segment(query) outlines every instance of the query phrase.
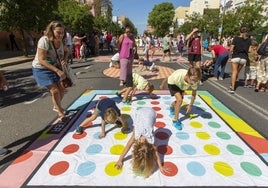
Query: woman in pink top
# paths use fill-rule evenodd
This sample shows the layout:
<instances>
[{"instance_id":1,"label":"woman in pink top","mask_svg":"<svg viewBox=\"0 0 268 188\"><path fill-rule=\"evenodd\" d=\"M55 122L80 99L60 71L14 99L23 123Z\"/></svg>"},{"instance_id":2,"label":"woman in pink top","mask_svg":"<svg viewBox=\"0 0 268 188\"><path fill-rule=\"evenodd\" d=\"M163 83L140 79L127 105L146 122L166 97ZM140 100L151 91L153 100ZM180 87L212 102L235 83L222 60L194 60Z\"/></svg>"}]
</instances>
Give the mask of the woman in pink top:
<instances>
[{"instance_id":1,"label":"woman in pink top","mask_svg":"<svg viewBox=\"0 0 268 188\"><path fill-rule=\"evenodd\" d=\"M80 48L82 44L82 40L86 38L86 36L82 37L79 37L78 34L75 34L73 38L74 47L75 53L75 58L80 59L81 55L80 54Z\"/></svg>"},{"instance_id":2,"label":"woman in pink top","mask_svg":"<svg viewBox=\"0 0 268 188\"><path fill-rule=\"evenodd\" d=\"M119 39L118 47L119 51L120 67L120 86L124 86L132 88L133 84L132 73L132 64L134 57L135 52L134 54L135 41L132 35L131 34L131 30L129 26L126 26L125 31L125 33L120 36Z\"/></svg>"}]
</instances>

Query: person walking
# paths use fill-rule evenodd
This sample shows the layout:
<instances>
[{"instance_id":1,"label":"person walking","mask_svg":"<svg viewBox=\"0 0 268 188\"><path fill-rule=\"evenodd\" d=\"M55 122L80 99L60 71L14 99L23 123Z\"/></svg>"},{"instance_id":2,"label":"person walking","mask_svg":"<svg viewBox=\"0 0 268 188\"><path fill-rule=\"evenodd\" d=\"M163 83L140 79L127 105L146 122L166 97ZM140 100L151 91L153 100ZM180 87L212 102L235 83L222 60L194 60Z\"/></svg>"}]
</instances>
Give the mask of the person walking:
<instances>
[{"instance_id":1,"label":"person walking","mask_svg":"<svg viewBox=\"0 0 268 188\"><path fill-rule=\"evenodd\" d=\"M11 46L11 50L13 51L14 49L14 45L18 51L19 50L20 50L16 42L14 33L12 31L9 35L9 38Z\"/></svg>"},{"instance_id":2,"label":"person walking","mask_svg":"<svg viewBox=\"0 0 268 188\"><path fill-rule=\"evenodd\" d=\"M73 38L73 41L75 53L75 57L76 59L80 59L81 55L80 54L80 48L82 44L82 40L86 38L86 36L80 37L78 37L80 36L76 33Z\"/></svg>"},{"instance_id":3,"label":"person walking","mask_svg":"<svg viewBox=\"0 0 268 188\"><path fill-rule=\"evenodd\" d=\"M43 36L39 39L37 47L37 52L34 59L32 63L32 69L35 80L39 86L47 88L51 94L53 106L53 110L58 113L58 118L63 121L65 120L65 111L62 106L61 103L64 95L65 89L61 83L62 78L63 79L67 77L60 67L66 66L68 59L68 48L63 42L65 34L65 26L61 22L57 21L52 21L47 27Z\"/></svg>"},{"instance_id":4,"label":"person walking","mask_svg":"<svg viewBox=\"0 0 268 188\"><path fill-rule=\"evenodd\" d=\"M231 57L232 70L231 81L230 87L229 87L227 91L232 94L236 93L235 92L235 89L236 81L241 70L248 60L248 51L251 44L251 40L248 36L248 30L246 26L242 26L240 29L240 35L235 37L234 38L231 45L229 57Z\"/></svg>"}]
</instances>

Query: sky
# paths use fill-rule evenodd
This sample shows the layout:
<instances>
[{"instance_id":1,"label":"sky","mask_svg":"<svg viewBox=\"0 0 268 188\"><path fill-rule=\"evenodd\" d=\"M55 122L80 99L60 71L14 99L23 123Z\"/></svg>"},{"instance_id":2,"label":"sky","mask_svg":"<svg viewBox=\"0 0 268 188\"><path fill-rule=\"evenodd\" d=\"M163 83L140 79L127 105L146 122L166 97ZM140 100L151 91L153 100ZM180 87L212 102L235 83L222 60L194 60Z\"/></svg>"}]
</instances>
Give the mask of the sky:
<instances>
[{"instance_id":1,"label":"sky","mask_svg":"<svg viewBox=\"0 0 268 188\"><path fill-rule=\"evenodd\" d=\"M165 0L167 1L159 0L112 0L113 10L113 14L114 16L118 16L125 15L135 26L138 30L138 33L141 34L146 30L147 22L149 13L153 10L154 5L160 4L164 2L168 2L172 3L175 9L180 6L190 6L190 1L192 0Z\"/></svg>"}]
</instances>

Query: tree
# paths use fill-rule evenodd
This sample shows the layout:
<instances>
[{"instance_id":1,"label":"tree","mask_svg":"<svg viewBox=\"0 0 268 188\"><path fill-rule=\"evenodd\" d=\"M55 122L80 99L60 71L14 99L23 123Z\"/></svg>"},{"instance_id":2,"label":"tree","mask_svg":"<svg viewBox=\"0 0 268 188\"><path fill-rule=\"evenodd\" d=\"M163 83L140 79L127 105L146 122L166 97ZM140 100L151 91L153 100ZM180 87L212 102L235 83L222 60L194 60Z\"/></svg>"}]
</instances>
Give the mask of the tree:
<instances>
[{"instance_id":1,"label":"tree","mask_svg":"<svg viewBox=\"0 0 268 188\"><path fill-rule=\"evenodd\" d=\"M7 31L19 31L22 42L22 48L24 56L28 56L27 43L25 36L25 32L34 31L38 31L43 30L50 20L54 19L55 15L53 11L48 13L48 10L53 10L57 9L57 0L49 0L51 1L43 0L36 1L28 0L1 0L0 3L0 29Z\"/></svg>"},{"instance_id":2,"label":"tree","mask_svg":"<svg viewBox=\"0 0 268 188\"><path fill-rule=\"evenodd\" d=\"M154 6L153 10L149 13L148 22L148 24L152 26L154 30L154 32L153 33L158 36L164 36L167 31L169 31L170 26L172 26L175 13L174 8L172 3L165 2Z\"/></svg>"},{"instance_id":3,"label":"tree","mask_svg":"<svg viewBox=\"0 0 268 188\"><path fill-rule=\"evenodd\" d=\"M81 4L73 0L60 0L58 6L58 14L61 19L68 28L69 29L73 32L79 33L88 32L93 30L93 26L94 20L93 22L94 17L90 14L89 9L90 11L90 6L86 4Z\"/></svg>"}]
</instances>

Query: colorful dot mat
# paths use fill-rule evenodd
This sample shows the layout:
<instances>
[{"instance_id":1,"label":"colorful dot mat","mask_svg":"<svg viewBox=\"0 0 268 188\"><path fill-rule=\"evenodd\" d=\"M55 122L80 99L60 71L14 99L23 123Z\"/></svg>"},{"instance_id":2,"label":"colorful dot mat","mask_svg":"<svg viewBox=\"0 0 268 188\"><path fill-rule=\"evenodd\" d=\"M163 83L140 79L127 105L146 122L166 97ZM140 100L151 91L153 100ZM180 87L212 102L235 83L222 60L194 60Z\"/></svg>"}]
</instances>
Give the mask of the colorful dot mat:
<instances>
[{"instance_id":1,"label":"colorful dot mat","mask_svg":"<svg viewBox=\"0 0 268 188\"><path fill-rule=\"evenodd\" d=\"M178 130L172 123L172 117L169 111L169 107L174 98L170 96L168 90L156 91L158 99L152 99L142 92L135 96L131 105L124 105L113 90L87 90L70 105L68 109L71 120L64 125L54 120L48 129L19 157L0 175L1 187L36 187L43 186L47 187L82 186L115 186L156 187L161 186L192 187L203 187L232 186L236 187L263 186L268 186L268 142L265 138L213 96L208 91L199 91L192 110L191 114L185 114L187 105L191 98L190 91L185 95L180 113L180 119L183 125L183 130ZM157 148L164 165L171 170L163 175L157 168L149 178L140 177L131 170L131 151L126 155L123 168L118 171L114 166L132 133L134 113L136 109L147 106L154 108L157 114L154 135ZM89 123L83 134L75 135L75 128L88 116L92 113L98 100L107 97L113 99L121 111L123 117L129 128L127 133L122 133L118 126L111 124L106 124L106 137L102 139L97 138L101 130L100 125L101 121L100 117Z\"/></svg>"}]
</instances>

